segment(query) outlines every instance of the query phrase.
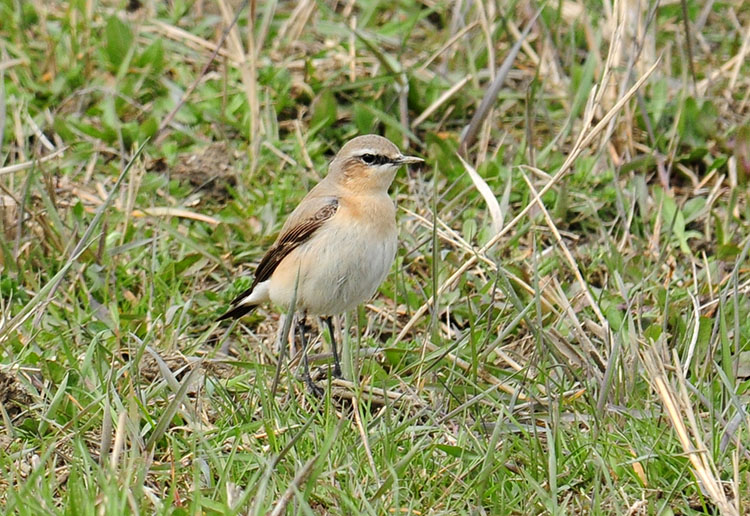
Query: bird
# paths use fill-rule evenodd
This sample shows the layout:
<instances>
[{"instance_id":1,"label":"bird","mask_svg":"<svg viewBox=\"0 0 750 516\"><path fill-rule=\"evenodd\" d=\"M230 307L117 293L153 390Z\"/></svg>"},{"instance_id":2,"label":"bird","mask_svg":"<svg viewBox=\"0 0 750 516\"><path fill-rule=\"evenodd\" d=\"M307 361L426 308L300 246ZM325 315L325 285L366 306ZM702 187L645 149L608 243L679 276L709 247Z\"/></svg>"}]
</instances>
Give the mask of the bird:
<instances>
[{"instance_id":1,"label":"bird","mask_svg":"<svg viewBox=\"0 0 750 516\"><path fill-rule=\"evenodd\" d=\"M309 330L307 316L316 316L324 320L330 334L334 363L333 376L341 377L341 367L335 340L332 317L351 310L372 297L389 272L397 251L396 205L387 192L401 166L423 162L422 158L404 155L394 143L380 135L371 134L355 137L344 144L331 162L326 176L312 188L288 217L275 241L258 264L251 286L232 301L230 307L218 320L240 318L268 300L287 312L293 300L297 318L296 329L301 339L305 383L314 394L323 393L311 380L306 350Z\"/></svg>"}]
</instances>

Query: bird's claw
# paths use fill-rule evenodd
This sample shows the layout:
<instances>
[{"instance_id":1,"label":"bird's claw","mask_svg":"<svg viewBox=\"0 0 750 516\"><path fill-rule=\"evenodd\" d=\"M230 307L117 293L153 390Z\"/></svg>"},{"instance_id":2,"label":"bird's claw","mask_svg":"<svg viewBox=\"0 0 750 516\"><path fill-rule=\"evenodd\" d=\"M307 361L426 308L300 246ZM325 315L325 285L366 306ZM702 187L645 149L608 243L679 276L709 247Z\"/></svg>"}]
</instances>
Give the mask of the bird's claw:
<instances>
[{"instance_id":1,"label":"bird's claw","mask_svg":"<svg viewBox=\"0 0 750 516\"><path fill-rule=\"evenodd\" d=\"M322 398L324 395L324 390L315 383L309 376L305 380L308 390L311 394L317 398Z\"/></svg>"}]
</instances>

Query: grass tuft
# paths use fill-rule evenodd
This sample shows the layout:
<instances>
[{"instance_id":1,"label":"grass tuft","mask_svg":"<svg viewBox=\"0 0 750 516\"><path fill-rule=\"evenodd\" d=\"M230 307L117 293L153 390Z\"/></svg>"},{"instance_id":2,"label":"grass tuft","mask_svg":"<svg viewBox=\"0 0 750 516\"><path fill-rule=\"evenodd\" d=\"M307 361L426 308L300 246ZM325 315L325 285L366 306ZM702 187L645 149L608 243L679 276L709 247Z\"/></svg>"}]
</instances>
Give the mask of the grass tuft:
<instances>
[{"instance_id":1,"label":"grass tuft","mask_svg":"<svg viewBox=\"0 0 750 516\"><path fill-rule=\"evenodd\" d=\"M613 3L571 0L540 6L526 2L262 2L233 0L56 2L0 0L0 451L0 504L5 514L742 514L748 512L750 347L749 199L750 157L750 10L746 2ZM380 133L427 162L400 174L391 191L399 206L400 248L394 269L374 299L339 321L348 380L324 380L325 398L311 397L300 378L301 351L290 325L269 305L228 327L214 321L247 285L255 266L295 205L322 176L333 154L352 136ZM314 373L324 379L332 358L325 331L314 330L310 350Z\"/></svg>"}]
</instances>

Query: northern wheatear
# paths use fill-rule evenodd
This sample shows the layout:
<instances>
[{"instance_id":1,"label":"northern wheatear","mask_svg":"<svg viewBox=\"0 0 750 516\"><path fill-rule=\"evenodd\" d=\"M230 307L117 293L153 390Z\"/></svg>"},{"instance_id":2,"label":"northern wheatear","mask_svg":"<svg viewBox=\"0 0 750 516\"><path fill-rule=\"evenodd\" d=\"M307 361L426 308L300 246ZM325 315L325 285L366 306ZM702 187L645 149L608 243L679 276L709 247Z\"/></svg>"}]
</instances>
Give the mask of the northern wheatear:
<instances>
[{"instance_id":1,"label":"northern wheatear","mask_svg":"<svg viewBox=\"0 0 750 516\"><path fill-rule=\"evenodd\" d=\"M287 219L277 239L258 264L252 285L232 302L232 306L219 320L241 317L260 304L269 300L287 310L295 297L295 310L300 314L297 327L302 343L305 378L313 392L320 392L310 378L306 353L307 335L306 315L323 316L330 332L334 362L334 376L341 376L341 371L331 316L346 312L372 297L388 273L395 257L397 245L396 208L387 191L401 165L422 162L421 158L406 156L388 139L375 135L355 137L344 145L331 163L326 177L309 192Z\"/></svg>"}]
</instances>

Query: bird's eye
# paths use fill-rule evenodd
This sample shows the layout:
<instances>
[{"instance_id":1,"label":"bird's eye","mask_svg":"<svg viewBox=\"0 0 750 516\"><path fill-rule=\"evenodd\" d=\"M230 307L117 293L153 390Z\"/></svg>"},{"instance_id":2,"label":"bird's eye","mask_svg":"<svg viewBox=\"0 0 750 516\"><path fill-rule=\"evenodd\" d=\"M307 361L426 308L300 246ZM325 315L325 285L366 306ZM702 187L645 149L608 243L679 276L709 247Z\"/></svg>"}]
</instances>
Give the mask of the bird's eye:
<instances>
[{"instance_id":1,"label":"bird's eye","mask_svg":"<svg viewBox=\"0 0 750 516\"><path fill-rule=\"evenodd\" d=\"M369 165L374 164L377 160L377 156L367 153L369 154L362 154L361 159L364 163Z\"/></svg>"}]
</instances>

